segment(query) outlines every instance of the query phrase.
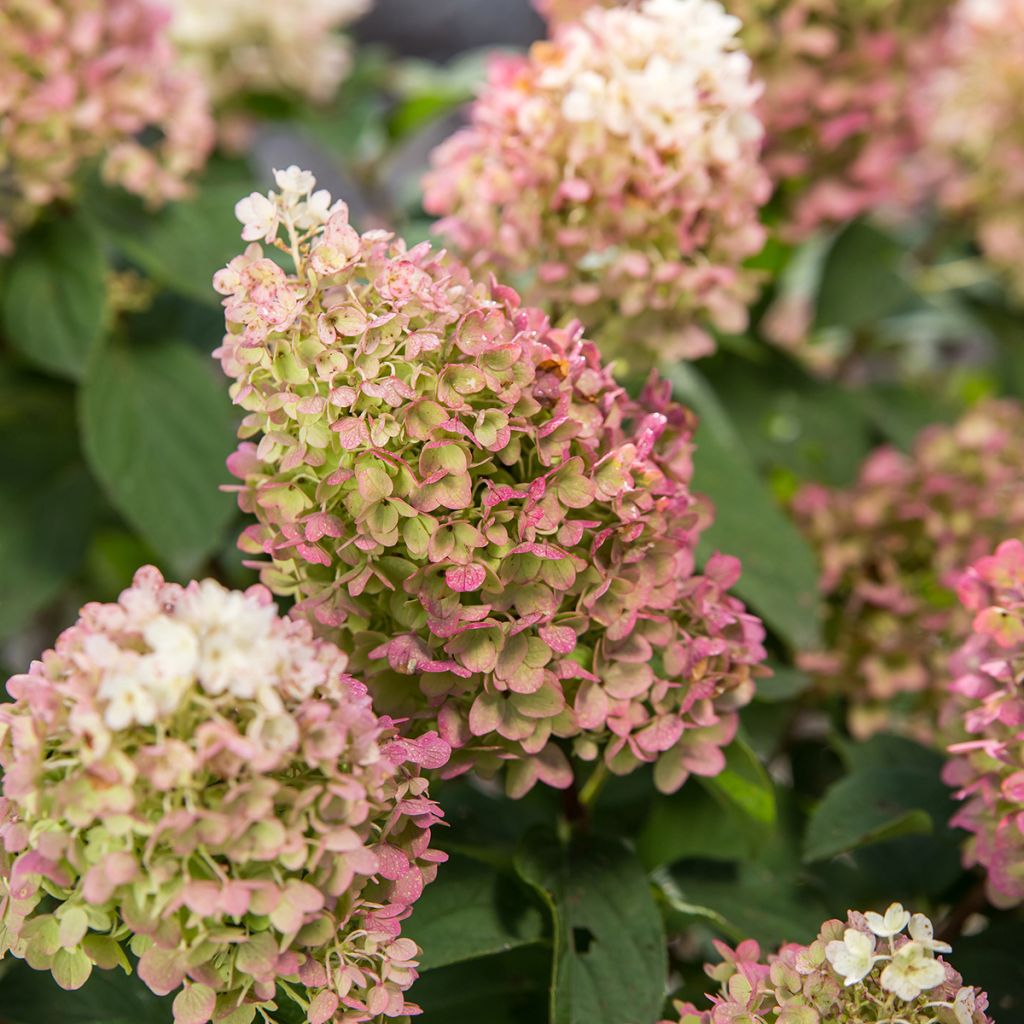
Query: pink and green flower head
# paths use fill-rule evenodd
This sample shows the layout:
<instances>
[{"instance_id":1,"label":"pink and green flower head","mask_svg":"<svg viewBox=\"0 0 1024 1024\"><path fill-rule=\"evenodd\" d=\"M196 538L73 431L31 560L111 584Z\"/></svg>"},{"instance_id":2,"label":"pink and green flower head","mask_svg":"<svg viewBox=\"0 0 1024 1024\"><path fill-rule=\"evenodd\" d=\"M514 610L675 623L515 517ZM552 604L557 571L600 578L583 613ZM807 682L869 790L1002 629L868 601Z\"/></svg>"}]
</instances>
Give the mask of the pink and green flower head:
<instances>
[{"instance_id":1,"label":"pink and green flower head","mask_svg":"<svg viewBox=\"0 0 1024 1024\"><path fill-rule=\"evenodd\" d=\"M288 254L294 266L287 271L255 242L216 277L229 325L219 356L243 410L242 445L230 460L243 510L256 518L241 540L272 591L295 599L295 613L341 644L382 708L406 718L410 736L436 728L456 750L449 774L474 766L488 775L507 765L509 791L521 795L537 781L564 788L573 779L566 751L622 774L652 762L659 787L673 791L691 773L716 774L763 656L763 627L728 591L740 574L737 560L717 554L698 573L693 550L711 511L689 489L693 419L655 378L635 402L615 382L577 326L558 328L495 280L475 281L463 266L423 243L411 249L381 230L359 234L309 175L294 168L278 173L278 191L239 203L245 238L267 240Z\"/></svg>"},{"instance_id":2,"label":"pink and green flower head","mask_svg":"<svg viewBox=\"0 0 1024 1024\"><path fill-rule=\"evenodd\" d=\"M375 715L365 687L346 672L347 658L301 622L281 618L264 587L232 593L210 579L184 587L166 582L152 567L141 570L116 604L92 604L28 672L7 682L11 703L0 704L0 762L4 772L0 814L0 950L51 974L67 990L82 986L95 968L131 970L129 955L137 957L139 978L156 994L172 994L175 1024L245 1024L267 1016L282 999L297 1002L312 1024L377 1021L416 1012L403 995L416 976L417 946L401 934L401 923L445 856L430 848L431 828L441 819L419 770L444 764L450 749L435 733L400 739L391 720Z\"/></svg>"},{"instance_id":3,"label":"pink and green flower head","mask_svg":"<svg viewBox=\"0 0 1024 1024\"><path fill-rule=\"evenodd\" d=\"M956 797L965 803L950 823L971 833L964 853L967 866L980 865L986 872L989 897L997 906L1012 906L1024 902L1024 544L1016 538L1002 542L993 553L976 561L959 580L958 595L972 622L971 633L951 660L952 680L946 713L954 717L966 739L949 747L951 758L945 769L945 780L957 788Z\"/></svg>"},{"instance_id":4,"label":"pink and green flower head","mask_svg":"<svg viewBox=\"0 0 1024 1024\"><path fill-rule=\"evenodd\" d=\"M821 589L829 600L828 649L804 656L804 665L815 673L823 689L849 700L851 729L860 737L884 728L911 733L928 743L956 724L940 715L949 679L948 656L969 632L970 620L953 593L962 571L1008 534L1024 529L1024 408L1012 401L987 401L973 407L951 426L934 425L921 432L909 455L884 446L866 460L857 482L848 489L829 489L815 485L804 487L793 504L797 520L818 551L822 566Z\"/></svg>"},{"instance_id":5,"label":"pink and green flower head","mask_svg":"<svg viewBox=\"0 0 1024 1024\"><path fill-rule=\"evenodd\" d=\"M72 196L80 167L98 159L105 179L140 195L153 205L185 194L187 178L203 166L213 144L214 132L206 91L198 77L180 67L166 36L167 10L149 0L5 0L0 15L0 179L4 193L0 210L0 252L12 245L15 232L30 223L48 203ZM158 134L161 140L150 148L139 139L147 132Z\"/></svg>"},{"instance_id":6,"label":"pink and green flower head","mask_svg":"<svg viewBox=\"0 0 1024 1024\"><path fill-rule=\"evenodd\" d=\"M934 938L932 923L923 914L910 914L899 904L893 904L883 913L850 911L846 923L835 920L825 922L817 939L808 946L788 943L762 961L760 946L748 939L734 951L720 943L715 943L724 961L704 968L719 988L708 996L710 1008L700 1009L691 1003L676 1003L680 1024L881 1024L991 1024L986 993L962 983L962 978L940 954L951 953L950 945Z\"/></svg>"},{"instance_id":7,"label":"pink and green flower head","mask_svg":"<svg viewBox=\"0 0 1024 1024\"><path fill-rule=\"evenodd\" d=\"M925 145L925 158L942 207L972 227L985 257L1005 273L1018 298L1024 297L1024 70L1020 57L1024 44L1024 2L1020 0L959 0L940 38L938 58L923 71L913 95Z\"/></svg>"},{"instance_id":8,"label":"pink and green flower head","mask_svg":"<svg viewBox=\"0 0 1024 1024\"><path fill-rule=\"evenodd\" d=\"M425 185L426 210L443 218L437 229L473 266L521 277L526 296L558 320L576 315L599 336L604 351L636 364L703 356L715 348L708 327L736 333L746 326L748 304L757 294L757 278L742 265L764 245L759 210L771 187L760 161L762 126L754 110L761 91L736 35L740 23L715 0L644 0L634 5L606 9L599 4L557 28L551 40L535 44L528 55L494 59L487 84L471 110L470 124L439 147Z\"/></svg>"}]
</instances>

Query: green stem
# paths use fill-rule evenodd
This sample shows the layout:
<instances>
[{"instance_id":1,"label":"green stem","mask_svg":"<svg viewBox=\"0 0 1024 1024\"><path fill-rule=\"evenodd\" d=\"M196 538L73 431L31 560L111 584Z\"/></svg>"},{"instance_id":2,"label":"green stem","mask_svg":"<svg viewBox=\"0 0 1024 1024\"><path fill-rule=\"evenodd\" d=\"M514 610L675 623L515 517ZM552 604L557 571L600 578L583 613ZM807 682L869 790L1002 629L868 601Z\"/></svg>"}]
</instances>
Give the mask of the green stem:
<instances>
[{"instance_id":1,"label":"green stem","mask_svg":"<svg viewBox=\"0 0 1024 1024\"><path fill-rule=\"evenodd\" d=\"M605 762L601 759L580 791L579 796L579 802L586 810L591 808L608 776L608 772Z\"/></svg>"}]
</instances>

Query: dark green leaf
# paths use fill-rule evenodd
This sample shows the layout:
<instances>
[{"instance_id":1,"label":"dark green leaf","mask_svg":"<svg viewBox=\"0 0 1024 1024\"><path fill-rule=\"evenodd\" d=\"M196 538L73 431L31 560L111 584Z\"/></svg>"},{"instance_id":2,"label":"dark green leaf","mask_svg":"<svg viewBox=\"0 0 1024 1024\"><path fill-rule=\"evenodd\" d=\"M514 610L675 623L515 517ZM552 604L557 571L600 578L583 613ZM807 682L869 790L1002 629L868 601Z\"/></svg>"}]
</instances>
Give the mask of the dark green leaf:
<instances>
[{"instance_id":1,"label":"dark green leaf","mask_svg":"<svg viewBox=\"0 0 1024 1024\"><path fill-rule=\"evenodd\" d=\"M414 940L423 950L420 960L422 969L426 970L510 950L540 940L543 930L543 918L540 910L532 902L520 882L488 866L464 857L454 856L443 866L436 881L431 884L417 902L413 916L403 927L403 934Z\"/></svg>"},{"instance_id":2,"label":"dark green leaf","mask_svg":"<svg viewBox=\"0 0 1024 1024\"><path fill-rule=\"evenodd\" d=\"M553 839L537 837L525 847L517 863L521 876L544 898L552 915L555 947L551 996L550 1024L655 1024L665 995L667 962L662 920L641 864L621 841L591 837L578 837L567 847Z\"/></svg>"},{"instance_id":3,"label":"dark green leaf","mask_svg":"<svg viewBox=\"0 0 1024 1024\"><path fill-rule=\"evenodd\" d=\"M796 648L814 648L821 643L821 616L818 589L818 566L811 548L779 507L755 469L749 453L731 423L727 413L708 386L692 367L679 365L666 371L678 395L702 417L696 436L694 491L710 496L715 506L715 522L703 533L698 551L703 559L718 550L741 558L743 573L735 589L780 637Z\"/></svg>"},{"instance_id":4,"label":"dark green leaf","mask_svg":"<svg viewBox=\"0 0 1024 1024\"><path fill-rule=\"evenodd\" d=\"M0 376L0 450L4 452L5 468L0 480L0 634L6 637L22 627L36 611L51 601L82 563L90 536L100 514L103 501L79 453L73 411L73 393L66 385L46 384L16 375Z\"/></svg>"},{"instance_id":5,"label":"dark green leaf","mask_svg":"<svg viewBox=\"0 0 1024 1024\"><path fill-rule=\"evenodd\" d=\"M865 845L900 836L931 832L937 827L944 827L953 809L950 792L940 778L942 758L935 752L907 741L892 737L878 737L870 742L846 748L851 764L851 773L830 788L812 813L805 836L803 855L806 862L821 860Z\"/></svg>"},{"instance_id":6,"label":"dark green leaf","mask_svg":"<svg viewBox=\"0 0 1024 1024\"><path fill-rule=\"evenodd\" d=\"M40 225L19 241L17 254L6 283L4 306L4 332L12 347L33 365L58 376L77 379L83 375L91 354L103 338L106 319L106 293L104 256L94 233L79 217L69 215Z\"/></svg>"},{"instance_id":7,"label":"dark green leaf","mask_svg":"<svg viewBox=\"0 0 1024 1024\"><path fill-rule=\"evenodd\" d=\"M826 258L817 299L816 328L841 327L854 329L877 322L914 300L915 295L900 270L905 254L903 248L894 238L866 222L858 221L847 226L834 242Z\"/></svg>"},{"instance_id":8,"label":"dark green leaf","mask_svg":"<svg viewBox=\"0 0 1024 1024\"><path fill-rule=\"evenodd\" d=\"M91 366L82 391L80 411L84 446L92 467L114 505L160 555L181 571L189 570L221 544L222 534L233 513L233 502L217 488L228 479L223 462L234 446L234 420L225 389L220 386L211 362L181 343L169 342L152 346L111 346Z\"/></svg>"},{"instance_id":9,"label":"dark green leaf","mask_svg":"<svg viewBox=\"0 0 1024 1024\"><path fill-rule=\"evenodd\" d=\"M156 997L136 976L126 976L121 970L107 971L94 970L84 988L71 992L60 989L49 973L33 971L19 960L0 978L0 1019L6 1024L130 1024L171 1024L171 997Z\"/></svg>"},{"instance_id":10,"label":"dark green leaf","mask_svg":"<svg viewBox=\"0 0 1024 1024\"><path fill-rule=\"evenodd\" d=\"M547 978L550 972L550 950L537 946L528 946L507 953L424 972L411 991L412 1000L423 1007L423 1015L413 1019L419 1024L540 1024L546 1020L547 996Z\"/></svg>"}]
</instances>

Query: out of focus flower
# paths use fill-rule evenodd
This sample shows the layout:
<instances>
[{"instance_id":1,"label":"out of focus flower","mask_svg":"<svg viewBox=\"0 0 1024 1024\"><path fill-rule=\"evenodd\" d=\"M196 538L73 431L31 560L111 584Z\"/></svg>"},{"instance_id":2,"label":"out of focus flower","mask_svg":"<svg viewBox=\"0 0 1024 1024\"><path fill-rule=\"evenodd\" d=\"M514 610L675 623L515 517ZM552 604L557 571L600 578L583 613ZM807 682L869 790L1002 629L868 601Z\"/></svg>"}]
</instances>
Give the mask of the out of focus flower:
<instances>
[{"instance_id":1,"label":"out of focus flower","mask_svg":"<svg viewBox=\"0 0 1024 1024\"><path fill-rule=\"evenodd\" d=\"M921 146L921 123L913 113L921 73L936 64L940 27L951 0L897 0L893 2L851 2L847 0L722 0L727 11L741 20L740 39L765 87L758 111L765 127L765 163L778 187L784 214L782 232L801 239L821 225L845 222L863 213L889 209L902 212L921 197L926 180L914 158ZM554 26L578 20L588 7L637 7L638 0L534 0L538 9ZM1003 41L1008 68L1015 50L1009 33ZM1014 65L1009 74L1019 83L1021 75ZM998 75L993 75L989 87L999 90Z\"/></svg>"},{"instance_id":2,"label":"out of focus flower","mask_svg":"<svg viewBox=\"0 0 1024 1024\"><path fill-rule=\"evenodd\" d=\"M825 922L817 939L809 945L787 944L761 964L758 944L747 941L742 959L717 943L725 958L722 963L706 966L707 974L719 983L719 991L709 996L712 1008L703 1010L689 1003L676 1003L680 1024L727 1024L770 1021L784 1024L993 1024L987 1013L988 999L983 992L963 985L961 976L945 961L934 956L933 948L897 931L879 949L863 914L851 910L845 923L835 920ZM897 904L884 915L894 924L911 920ZM931 935L931 923L921 915L913 915L919 927Z\"/></svg>"},{"instance_id":3,"label":"out of focus flower","mask_svg":"<svg viewBox=\"0 0 1024 1024\"><path fill-rule=\"evenodd\" d=\"M1024 60L1024 2L1020 0L960 0L941 40L939 58L927 67L914 93L920 127L926 139L932 174L939 180L939 202L974 225L981 248L992 263L1006 271L1017 292L1024 298Z\"/></svg>"},{"instance_id":4,"label":"out of focus flower","mask_svg":"<svg viewBox=\"0 0 1024 1024\"><path fill-rule=\"evenodd\" d=\"M73 194L80 167L99 158L105 179L157 203L184 195L187 177L203 165L213 144L213 128L204 87L196 76L181 69L166 36L166 11L147 0L6 0L0 10L0 237L10 245L17 230L32 221L42 207ZM140 140L149 131L161 137L151 147Z\"/></svg>"},{"instance_id":5,"label":"out of focus flower","mask_svg":"<svg viewBox=\"0 0 1024 1024\"><path fill-rule=\"evenodd\" d=\"M558 319L571 310L593 331L601 330L602 349L642 361L706 355L714 346L702 323L731 332L742 330L757 284L742 262L761 249L765 235L757 214L771 187L759 160L762 128L754 110L760 91L735 35L740 24L714 0L645 0L632 7L606 10L598 7L556 30L552 41L535 44L527 57L501 57L492 62L489 80L471 111L471 123L435 151L433 168L424 185L427 211L443 217L437 228L473 265L522 275L527 296Z\"/></svg>"},{"instance_id":6,"label":"out of focus flower","mask_svg":"<svg viewBox=\"0 0 1024 1024\"><path fill-rule=\"evenodd\" d=\"M173 10L172 35L187 61L199 71L220 104L250 95L297 95L320 103L330 100L350 68L350 46L339 30L367 12L373 0L204 0L168 0Z\"/></svg>"},{"instance_id":7,"label":"out of focus flower","mask_svg":"<svg viewBox=\"0 0 1024 1024\"><path fill-rule=\"evenodd\" d=\"M968 619L956 603L954 588L961 572L1001 538L1024 527L1024 410L1012 401L988 401L970 409L955 426L930 426L919 435L909 456L886 446L873 453L863 466L857 483L847 490L808 485L796 496L794 510L798 523L818 550L822 565L821 588L829 601L828 650L803 656L803 665L816 674L822 688L849 700L851 730L860 737L883 728L911 733L927 743L935 739L940 708L949 678L948 656L970 627Z\"/></svg>"},{"instance_id":8,"label":"out of focus flower","mask_svg":"<svg viewBox=\"0 0 1024 1024\"><path fill-rule=\"evenodd\" d=\"M979 559L962 577L957 591L965 609L973 618L973 631L952 660L953 678L949 710L957 715L969 740L950 746L951 759L945 769L945 780L955 787L964 805L951 822L972 834L966 848L966 864L979 864L986 870L989 896L996 905L1009 906L1024 902L1024 544L1015 539L1001 543L994 554Z\"/></svg>"},{"instance_id":9,"label":"out of focus flower","mask_svg":"<svg viewBox=\"0 0 1024 1024\"><path fill-rule=\"evenodd\" d=\"M248 1021L282 994L294 995L313 1024L359 1022L409 1013L403 994L416 976L416 945L400 936L400 924L445 855L430 849L430 829L441 817L418 770L443 764L449 749L434 733L415 741L398 738L390 720L375 716L364 686L346 673L346 657L333 646L313 639L307 624L281 619L264 587L232 593L211 580L180 587L146 567L115 604L91 604L32 669L7 683L13 702L0 705L0 761L4 770L0 817L0 953L12 953L72 990L84 984L94 967L128 969L127 951L139 957L138 975L157 995L175 992L174 1017L181 1024Z\"/></svg>"},{"instance_id":10,"label":"out of focus flower","mask_svg":"<svg viewBox=\"0 0 1024 1024\"><path fill-rule=\"evenodd\" d=\"M577 326L557 329L507 287L474 281L464 267L423 243L411 249L381 230L360 235L349 225L344 203L332 206L325 222L303 231L295 226L323 209L309 179L307 192L268 196L296 269L288 274L255 243L217 275L229 329L218 354L244 416L241 445L228 466L241 481L239 505L258 520L242 537L243 550L269 558L258 564L269 588L296 599L296 609L349 650L381 707L410 718L409 734L436 726L457 750L451 772L474 765L488 774L509 763L508 789L520 795L538 781L566 787L573 777L563 746L620 774L653 761L658 786L673 791L690 773L717 774L763 655L763 627L728 591L740 574L737 560L718 554L697 574L693 549L710 513L690 492L692 419L655 379L638 403L617 386ZM266 211L249 202L241 211L250 235L263 226Z\"/></svg>"}]
</instances>

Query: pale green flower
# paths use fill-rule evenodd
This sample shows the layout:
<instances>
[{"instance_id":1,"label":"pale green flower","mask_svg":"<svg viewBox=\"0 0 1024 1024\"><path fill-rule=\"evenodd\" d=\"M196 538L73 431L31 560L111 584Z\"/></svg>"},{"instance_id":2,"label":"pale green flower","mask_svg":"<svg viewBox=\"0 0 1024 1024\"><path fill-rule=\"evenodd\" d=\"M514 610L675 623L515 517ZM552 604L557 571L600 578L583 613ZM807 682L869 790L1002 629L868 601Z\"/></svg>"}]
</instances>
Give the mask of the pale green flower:
<instances>
[{"instance_id":1,"label":"pale green flower","mask_svg":"<svg viewBox=\"0 0 1024 1024\"><path fill-rule=\"evenodd\" d=\"M846 928L842 942L838 940L827 943L826 956L833 967L843 978L846 986L860 982L867 976L878 958L874 956L875 942L874 937L854 928Z\"/></svg>"},{"instance_id":2,"label":"pale green flower","mask_svg":"<svg viewBox=\"0 0 1024 1024\"><path fill-rule=\"evenodd\" d=\"M872 911L866 912L864 916L872 932L876 935L883 938L890 938L900 933L911 920L911 916L900 903L893 903L886 910L884 916ZM915 915L916 918L923 915Z\"/></svg>"},{"instance_id":3,"label":"pale green flower","mask_svg":"<svg viewBox=\"0 0 1024 1024\"><path fill-rule=\"evenodd\" d=\"M881 987L901 999L909 1002L917 998L922 992L942 984L946 980L945 971L942 964L934 958L930 950L925 945L912 940L897 949L890 962L883 970L880 979Z\"/></svg>"}]
</instances>

